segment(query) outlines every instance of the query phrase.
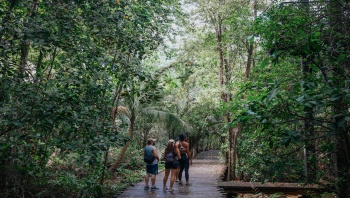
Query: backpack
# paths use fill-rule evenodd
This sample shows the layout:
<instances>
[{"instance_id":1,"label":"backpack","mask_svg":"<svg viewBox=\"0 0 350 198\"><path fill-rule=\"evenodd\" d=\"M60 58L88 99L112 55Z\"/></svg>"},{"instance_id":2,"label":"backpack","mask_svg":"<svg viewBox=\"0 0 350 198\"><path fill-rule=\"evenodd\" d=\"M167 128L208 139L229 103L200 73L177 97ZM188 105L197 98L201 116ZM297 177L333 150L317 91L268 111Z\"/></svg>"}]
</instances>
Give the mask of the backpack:
<instances>
[{"instance_id":1,"label":"backpack","mask_svg":"<svg viewBox=\"0 0 350 198\"><path fill-rule=\"evenodd\" d=\"M165 158L165 162L168 163L175 161L174 160L174 153L172 152L170 152L166 154Z\"/></svg>"},{"instance_id":2,"label":"backpack","mask_svg":"<svg viewBox=\"0 0 350 198\"><path fill-rule=\"evenodd\" d=\"M153 146L152 148L151 150L148 150L145 148L144 162L148 164L152 164L155 158L153 155L153 151L152 153Z\"/></svg>"}]
</instances>

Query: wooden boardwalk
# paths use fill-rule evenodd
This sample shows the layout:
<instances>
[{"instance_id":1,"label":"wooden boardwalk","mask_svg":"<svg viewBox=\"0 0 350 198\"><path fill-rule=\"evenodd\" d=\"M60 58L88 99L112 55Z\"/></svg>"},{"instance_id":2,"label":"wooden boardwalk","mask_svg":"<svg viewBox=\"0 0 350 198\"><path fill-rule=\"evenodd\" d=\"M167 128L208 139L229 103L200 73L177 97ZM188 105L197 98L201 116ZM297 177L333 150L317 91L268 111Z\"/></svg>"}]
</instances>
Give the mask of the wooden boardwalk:
<instances>
[{"instance_id":1,"label":"wooden boardwalk","mask_svg":"<svg viewBox=\"0 0 350 198\"><path fill-rule=\"evenodd\" d=\"M225 165L219 162L218 157L220 152L216 150L211 151L204 151L198 154L193 160L193 165L190 166L189 172L190 182L191 186L179 185L175 183L173 192L165 191L163 189L163 185L162 181L164 176L164 172L158 173L156 180L156 186L161 189L154 191L146 191L143 189L145 184L144 181L138 183L134 186L130 187L116 197L121 198L148 197L149 198L175 198L179 197L196 198L200 197L211 198L221 198L225 197L224 192L220 189L217 186L225 168ZM167 184L169 187L170 180L169 176ZM184 179L184 172L183 174L183 181Z\"/></svg>"}]
</instances>

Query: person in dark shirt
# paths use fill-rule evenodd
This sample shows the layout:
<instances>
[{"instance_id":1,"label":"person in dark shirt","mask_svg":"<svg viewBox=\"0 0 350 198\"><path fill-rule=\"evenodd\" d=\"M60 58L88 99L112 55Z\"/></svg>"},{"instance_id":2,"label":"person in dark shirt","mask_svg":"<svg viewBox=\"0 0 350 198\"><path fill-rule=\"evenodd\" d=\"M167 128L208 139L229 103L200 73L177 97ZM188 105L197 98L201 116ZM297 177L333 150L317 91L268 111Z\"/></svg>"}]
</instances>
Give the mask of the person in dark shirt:
<instances>
[{"instance_id":1,"label":"person in dark shirt","mask_svg":"<svg viewBox=\"0 0 350 198\"><path fill-rule=\"evenodd\" d=\"M156 147L152 145L157 140L150 138L147 141L147 145L144 150L143 155L143 156L148 155L153 155L154 157L154 159L152 163L150 164L146 164L146 168L145 185L144 190L148 190L151 189L151 191L157 190L160 189L155 186L156 176L158 173L158 164L159 158ZM151 183L152 185L150 189L149 185L149 178L151 178Z\"/></svg>"},{"instance_id":2,"label":"person in dark shirt","mask_svg":"<svg viewBox=\"0 0 350 198\"><path fill-rule=\"evenodd\" d=\"M188 141L187 135L183 134L179 136L179 138L178 147L180 151L181 159L179 162L180 170L178 175L179 181L179 185L182 185L182 180L181 182L182 176L182 172L185 171L186 186L188 186L190 185L189 180L189 166L192 165L192 159L190 153L190 144L186 141Z\"/></svg>"}]
</instances>

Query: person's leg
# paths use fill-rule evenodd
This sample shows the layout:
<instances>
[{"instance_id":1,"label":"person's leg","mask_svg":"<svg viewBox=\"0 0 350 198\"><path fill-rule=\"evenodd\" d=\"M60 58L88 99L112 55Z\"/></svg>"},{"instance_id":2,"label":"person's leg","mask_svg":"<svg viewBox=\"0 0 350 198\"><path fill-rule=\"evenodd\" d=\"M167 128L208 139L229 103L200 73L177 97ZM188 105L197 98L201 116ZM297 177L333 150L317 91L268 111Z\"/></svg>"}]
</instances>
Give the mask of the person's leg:
<instances>
[{"instance_id":1,"label":"person's leg","mask_svg":"<svg viewBox=\"0 0 350 198\"><path fill-rule=\"evenodd\" d=\"M189 159L187 158L185 163L184 166L185 172L186 184L189 184Z\"/></svg>"},{"instance_id":2,"label":"person's leg","mask_svg":"<svg viewBox=\"0 0 350 198\"><path fill-rule=\"evenodd\" d=\"M170 189L172 189L174 184L177 173L177 168L175 169L171 169L171 173L170 184Z\"/></svg>"},{"instance_id":3,"label":"person's leg","mask_svg":"<svg viewBox=\"0 0 350 198\"><path fill-rule=\"evenodd\" d=\"M174 170L176 177L175 178L175 182L178 182L179 179L178 176L180 170L180 166L177 166L179 167L175 170Z\"/></svg>"},{"instance_id":4,"label":"person's leg","mask_svg":"<svg viewBox=\"0 0 350 198\"><path fill-rule=\"evenodd\" d=\"M148 185L149 181L149 175L150 174L146 173L145 180L145 186L150 186Z\"/></svg>"},{"instance_id":5,"label":"person's leg","mask_svg":"<svg viewBox=\"0 0 350 198\"><path fill-rule=\"evenodd\" d=\"M151 189L152 191L160 189L155 186L156 176L158 173L158 164L154 164L153 166L152 164L151 179L152 186Z\"/></svg>"},{"instance_id":6,"label":"person's leg","mask_svg":"<svg viewBox=\"0 0 350 198\"><path fill-rule=\"evenodd\" d=\"M156 175L152 174L151 177L151 181L152 187L155 187Z\"/></svg>"},{"instance_id":7,"label":"person's leg","mask_svg":"<svg viewBox=\"0 0 350 198\"><path fill-rule=\"evenodd\" d=\"M166 168L165 170L165 174L163 180L163 189L166 190L166 185L170 171L171 170Z\"/></svg>"},{"instance_id":8,"label":"person's leg","mask_svg":"<svg viewBox=\"0 0 350 198\"><path fill-rule=\"evenodd\" d=\"M149 188L149 168L146 164L146 170L145 181L145 185L144 190L148 190Z\"/></svg>"},{"instance_id":9,"label":"person's leg","mask_svg":"<svg viewBox=\"0 0 350 198\"><path fill-rule=\"evenodd\" d=\"M185 167L184 162L184 160L181 160L180 164L179 162L180 169L178 175L179 182L180 186L182 183L181 179L182 181L182 173Z\"/></svg>"}]
</instances>

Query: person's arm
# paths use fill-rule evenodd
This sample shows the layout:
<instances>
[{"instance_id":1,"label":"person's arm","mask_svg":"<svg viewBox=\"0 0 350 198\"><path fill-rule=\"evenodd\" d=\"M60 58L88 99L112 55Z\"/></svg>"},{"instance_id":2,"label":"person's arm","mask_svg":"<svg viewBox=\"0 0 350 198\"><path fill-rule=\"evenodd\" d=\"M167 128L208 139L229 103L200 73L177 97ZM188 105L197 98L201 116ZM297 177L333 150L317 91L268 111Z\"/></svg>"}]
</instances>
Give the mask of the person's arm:
<instances>
[{"instance_id":1,"label":"person's arm","mask_svg":"<svg viewBox=\"0 0 350 198\"><path fill-rule=\"evenodd\" d=\"M186 152L187 150L187 155L190 161L191 166L192 164L192 158L190 154L190 145L191 144L187 143Z\"/></svg>"},{"instance_id":2,"label":"person's arm","mask_svg":"<svg viewBox=\"0 0 350 198\"><path fill-rule=\"evenodd\" d=\"M159 158L156 148L154 146L153 150L153 154L155 158L159 161L160 161Z\"/></svg>"},{"instance_id":3,"label":"person's arm","mask_svg":"<svg viewBox=\"0 0 350 198\"><path fill-rule=\"evenodd\" d=\"M181 160L181 156L180 151L178 147L179 144L177 142L175 145L175 150L179 160L180 158Z\"/></svg>"},{"instance_id":4,"label":"person's arm","mask_svg":"<svg viewBox=\"0 0 350 198\"><path fill-rule=\"evenodd\" d=\"M165 149L162 156L162 160L165 160L166 156L166 149Z\"/></svg>"},{"instance_id":5,"label":"person's arm","mask_svg":"<svg viewBox=\"0 0 350 198\"><path fill-rule=\"evenodd\" d=\"M181 159L181 156L179 147L176 147L175 150L176 154L178 159Z\"/></svg>"}]
</instances>

